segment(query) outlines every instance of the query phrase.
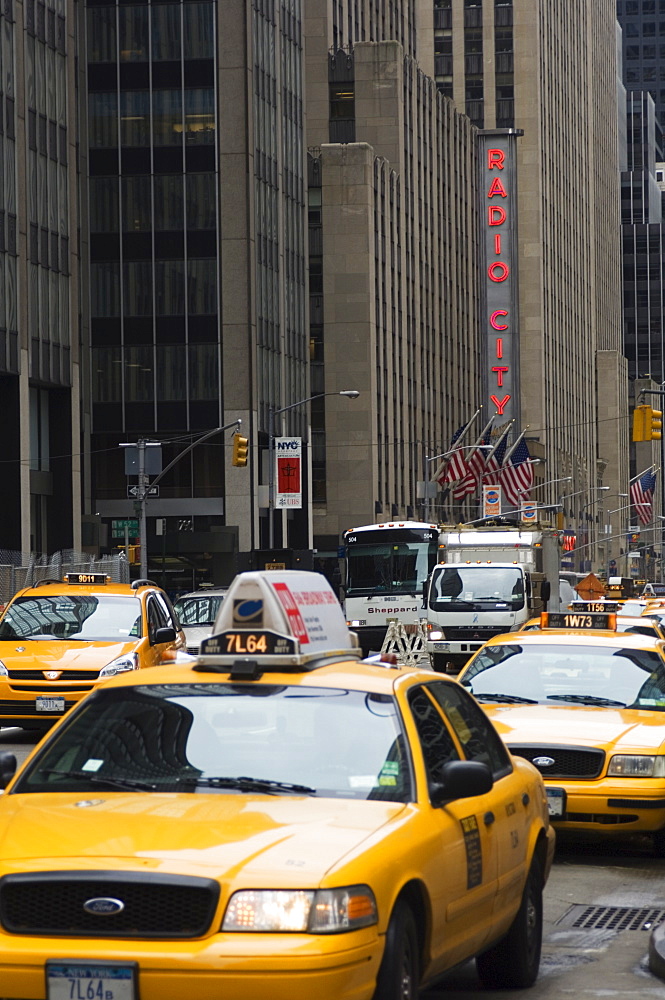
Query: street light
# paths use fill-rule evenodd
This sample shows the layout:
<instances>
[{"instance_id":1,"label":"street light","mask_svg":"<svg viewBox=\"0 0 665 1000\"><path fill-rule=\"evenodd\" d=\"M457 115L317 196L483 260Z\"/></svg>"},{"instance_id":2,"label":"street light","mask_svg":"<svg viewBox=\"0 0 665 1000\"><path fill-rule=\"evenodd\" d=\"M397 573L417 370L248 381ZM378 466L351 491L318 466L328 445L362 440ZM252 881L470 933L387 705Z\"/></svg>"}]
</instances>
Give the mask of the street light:
<instances>
[{"instance_id":1,"label":"street light","mask_svg":"<svg viewBox=\"0 0 665 1000\"><path fill-rule=\"evenodd\" d=\"M339 395L355 400L361 393L357 390L343 390L338 392L334 391L317 393L311 396L280 408L268 408L268 438L269 458L268 481L268 507L269 529L269 549L274 549L274 518L273 514L275 497L274 482L274 459L275 417L287 411L304 405L316 399L332 395Z\"/></svg>"},{"instance_id":2,"label":"street light","mask_svg":"<svg viewBox=\"0 0 665 1000\"><path fill-rule=\"evenodd\" d=\"M522 489L518 490L519 494L526 493L530 493L537 489L557 483L562 482L571 482L573 477L568 477L558 478L554 479L538 484L527 489Z\"/></svg>"}]
</instances>

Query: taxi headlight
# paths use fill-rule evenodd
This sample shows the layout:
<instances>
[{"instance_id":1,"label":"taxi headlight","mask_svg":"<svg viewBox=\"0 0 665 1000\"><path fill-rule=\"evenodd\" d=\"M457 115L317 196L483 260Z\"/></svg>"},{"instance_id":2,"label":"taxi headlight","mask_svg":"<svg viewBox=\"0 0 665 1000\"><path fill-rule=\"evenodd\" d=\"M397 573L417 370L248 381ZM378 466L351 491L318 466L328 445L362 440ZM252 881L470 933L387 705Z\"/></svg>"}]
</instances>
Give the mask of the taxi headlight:
<instances>
[{"instance_id":1,"label":"taxi headlight","mask_svg":"<svg viewBox=\"0 0 665 1000\"><path fill-rule=\"evenodd\" d=\"M444 638L444 633L439 630L434 630L429 632L428 638L433 641L439 640Z\"/></svg>"},{"instance_id":2,"label":"taxi headlight","mask_svg":"<svg viewBox=\"0 0 665 1000\"><path fill-rule=\"evenodd\" d=\"M611 758L607 776L646 777L665 777L665 758L661 756L633 755L617 755Z\"/></svg>"},{"instance_id":3,"label":"taxi headlight","mask_svg":"<svg viewBox=\"0 0 665 1000\"><path fill-rule=\"evenodd\" d=\"M100 670L99 679L112 677L120 673L138 669L138 658L136 653L132 652L121 656L112 661Z\"/></svg>"},{"instance_id":4,"label":"taxi headlight","mask_svg":"<svg viewBox=\"0 0 665 1000\"><path fill-rule=\"evenodd\" d=\"M0 677L8 677L9 675L8 670L5 664L0 660Z\"/></svg>"},{"instance_id":5,"label":"taxi headlight","mask_svg":"<svg viewBox=\"0 0 665 1000\"><path fill-rule=\"evenodd\" d=\"M376 901L372 892L367 885L355 885L348 887L315 891L297 890L242 890L233 894L226 911L222 926L222 931L266 932L341 933L377 923Z\"/></svg>"}]
</instances>

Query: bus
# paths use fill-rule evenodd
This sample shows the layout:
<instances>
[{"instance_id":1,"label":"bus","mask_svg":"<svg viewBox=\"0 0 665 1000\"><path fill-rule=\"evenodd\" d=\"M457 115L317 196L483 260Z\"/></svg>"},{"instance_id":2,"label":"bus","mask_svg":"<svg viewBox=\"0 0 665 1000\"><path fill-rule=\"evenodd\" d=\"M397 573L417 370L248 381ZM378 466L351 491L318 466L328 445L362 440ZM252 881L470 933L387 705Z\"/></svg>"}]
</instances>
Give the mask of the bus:
<instances>
[{"instance_id":1,"label":"bus","mask_svg":"<svg viewBox=\"0 0 665 1000\"><path fill-rule=\"evenodd\" d=\"M423 603L423 587L437 561L439 536L439 527L435 524L406 520L366 525L347 530L344 534L345 567L344 606L348 626L357 633L364 654L380 651L389 621L394 618L406 624L413 624L426 615Z\"/></svg>"}]
</instances>

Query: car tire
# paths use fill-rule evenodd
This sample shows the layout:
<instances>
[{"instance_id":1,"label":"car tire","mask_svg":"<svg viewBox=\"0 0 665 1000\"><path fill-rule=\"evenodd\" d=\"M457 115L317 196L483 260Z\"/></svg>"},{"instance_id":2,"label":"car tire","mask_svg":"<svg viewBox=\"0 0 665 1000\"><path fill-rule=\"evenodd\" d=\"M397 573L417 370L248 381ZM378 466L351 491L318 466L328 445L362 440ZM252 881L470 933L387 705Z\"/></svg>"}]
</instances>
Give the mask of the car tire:
<instances>
[{"instance_id":1,"label":"car tire","mask_svg":"<svg viewBox=\"0 0 665 1000\"><path fill-rule=\"evenodd\" d=\"M506 936L493 947L476 957L477 971L483 985L487 988L521 989L533 985L538 975L542 942L543 920L543 873L539 860L534 856L528 875L520 907Z\"/></svg>"},{"instance_id":2,"label":"car tire","mask_svg":"<svg viewBox=\"0 0 665 1000\"><path fill-rule=\"evenodd\" d=\"M379 971L373 1000L416 1000L419 992L420 972L420 951L417 927L413 912L406 902L402 900L397 902L390 919L386 937L384 953Z\"/></svg>"}]
</instances>

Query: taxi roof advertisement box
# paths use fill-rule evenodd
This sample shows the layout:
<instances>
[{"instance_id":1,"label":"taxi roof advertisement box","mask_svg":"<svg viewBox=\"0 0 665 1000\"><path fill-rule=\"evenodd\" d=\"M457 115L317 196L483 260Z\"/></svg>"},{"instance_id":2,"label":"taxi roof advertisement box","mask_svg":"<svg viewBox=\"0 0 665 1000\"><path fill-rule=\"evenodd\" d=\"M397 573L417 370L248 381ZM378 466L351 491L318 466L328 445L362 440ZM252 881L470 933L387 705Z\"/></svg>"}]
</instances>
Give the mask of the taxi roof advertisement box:
<instances>
[{"instance_id":1,"label":"taxi roof advertisement box","mask_svg":"<svg viewBox=\"0 0 665 1000\"><path fill-rule=\"evenodd\" d=\"M276 487L275 504L276 508L302 508L302 440L298 437L277 437L275 441L276 469Z\"/></svg>"},{"instance_id":2,"label":"taxi roof advertisement box","mask_svg":"<svg viewBox=\"0 0 665 1000\"><path fill-rule=\"evenodd\" d=\"M341 650L351 647L351 639L343 612L335 594L326 578L316 572L286 571L249 572L238 575L231 585L219 612L213 635L228 629L269 629L291 636L299 642L301 652L316 654L332 649Z\"/></svg>"}]
</instances>

